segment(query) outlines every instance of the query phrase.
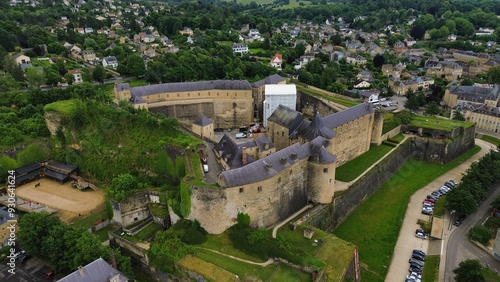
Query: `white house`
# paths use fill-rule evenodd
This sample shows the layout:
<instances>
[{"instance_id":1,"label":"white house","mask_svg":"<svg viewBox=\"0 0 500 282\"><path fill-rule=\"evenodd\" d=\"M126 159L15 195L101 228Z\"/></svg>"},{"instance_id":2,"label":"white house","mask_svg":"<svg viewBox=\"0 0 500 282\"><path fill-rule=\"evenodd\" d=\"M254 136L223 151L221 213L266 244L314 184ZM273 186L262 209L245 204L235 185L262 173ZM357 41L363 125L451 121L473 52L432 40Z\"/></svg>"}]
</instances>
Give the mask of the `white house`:
<instances>
[{"instance_id":1,"label":"white house","mask_svg":"<svg viewBox=\"0 0 500 282\"><path fill-rule=\"evenodd\" d=\"M359 81L354 82L353 87L356 88L369 88L371 86L370 82L361 80L357 80Z\"/></svg>"},{"instance_id":2,"label":"white house","mask_svg":"<svg viewBox=\"0 0 500 282\"><path fill-rule=\"evenodd\" d=\"M91 27L85 27L85 30L84 31L86 34L93 33L93 28Z\"/></svg>"},{"instance_id":3,"label":"white house","mask_svg":"<svg viewBox=\"0 0 500 282\"><path fill-rule=\"evenodd\" d=\"M68 72L73 75L74 79L74 84L81 84L83 81L80 70L75 69L73 70L69 70Z\"/></svg>"},{"instance_id":4,"label":"white house","mask_svg":"<svg viewBox=\"0 0 500 282\"><path fill-rule=\"evenodd\" d=\"M112 56L108 56L103 59L102 64L104 67L108 67L108 66L112 68L117 68L118 64L116 57Z\"/></svg>"},{"instance_id":5,"label":"white house","mask_svg":"<svg viewBox=\"0 0 500 282\"><path fill-rule=\"evenodd\" d=\"M249 52L248 46L244 44L240 43L234 43L232 47L234 53L244 54Z\"/></svg>"},{"instance_id":6,"label":"white house","mask_svg":"<svg viewBox=\"0 0 500 282\"><path fill-rule=\"evenodd\" d=\"M264 92L265 98L263 103L264 127L267 127L267 120L272 114L280 104L281 104L295 110L296 108L296 102L297 94L296 85L292 84L266 84Z\"/></svg>"},{"instance_id":7,"label":"white house","mask_svg":"<svg viewBox=\"0 0 500 282\"><path fill-rule=\"evenodd\" d=\"M282 55L278 53L277 52L271 60L270 64L272 67L281 69L281 66L283 62Z\"/></svg>"}]
</instances>

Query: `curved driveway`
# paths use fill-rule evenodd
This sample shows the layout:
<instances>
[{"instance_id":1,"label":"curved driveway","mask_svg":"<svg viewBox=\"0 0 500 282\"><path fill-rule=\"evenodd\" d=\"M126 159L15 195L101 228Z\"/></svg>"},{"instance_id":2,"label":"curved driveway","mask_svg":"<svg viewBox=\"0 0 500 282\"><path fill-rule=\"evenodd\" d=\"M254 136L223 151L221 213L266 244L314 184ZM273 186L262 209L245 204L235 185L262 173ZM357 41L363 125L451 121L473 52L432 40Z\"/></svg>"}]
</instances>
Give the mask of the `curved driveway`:
<instances>
[{"instance_id":1,"label":"curved driveway","mask_svg":"<svg viewBox=\"0 0 500 282\"><path fill-rule=\"evenodd\" d=\"M463 173L469 168L471 163L476 161L486 154L494 146L489 143L479 139L475 139L476 144L481 147L481 151L477 153L470 158L451 170L437 178L427 185L419 190L411 197L395 248L385 281L390 282L399 281L403 281L408 273L409 265L408 260L411 256L413 249L420 249L429 254L434 254L439 255L444 251L440 240L435 240L431 243L432 247L429 250L429 240L423 240L415 237L415 230L419 227L416 220L421 219L428 221L430 220L429 216L421 214L421 203L428 194L442 186L445 181L452 179L458 182L461 178ZM445 239L449 236L448 226L448 222L445 221L443 228L443 235ZM446 261L446 256L441 257L441 265ZM439 281L445 281L440 272L440 277ZM406 180L411 182L411 179Z\"/></svg>"}]
</instances>

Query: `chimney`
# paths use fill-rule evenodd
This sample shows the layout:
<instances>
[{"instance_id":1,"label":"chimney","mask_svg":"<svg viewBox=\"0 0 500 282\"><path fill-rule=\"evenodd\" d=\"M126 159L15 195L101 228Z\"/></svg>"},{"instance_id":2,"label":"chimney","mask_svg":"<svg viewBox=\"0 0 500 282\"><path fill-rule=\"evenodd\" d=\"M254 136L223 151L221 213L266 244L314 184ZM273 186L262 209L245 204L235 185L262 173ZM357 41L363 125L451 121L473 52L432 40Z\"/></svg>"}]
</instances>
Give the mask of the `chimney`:
<instances>
[{"instance_id":1,"label":"chimney","mask_svg":"<svg viewBox=\"0 0 500 282\"><path fill-rule=\"evenodd\" d=\"M285 165L287 163L287 159L285 158L280 158L280 161L282 165Z\"/></svg>"},{"instance_id":2,"label":"chimney","mask_svg":"<svg viewBox=\"0 0 500 282\"><path fill-rule=\"evenodd\" d=\"M113 268L117 270L117 267L116 258L113 252L110 253L110 257L111 263Z\"/></svg>"},{"instance_id":3,"label":"chimney","mask_svg":"<svg viewBox=\"0 0 500 282\"><path fill-rule=\"evenodd\" d=\"M85 274L84 275L84 270L82 266L79 266L78 269L80 275L82 278Z\"/></svg>"},{"instance_id":4,"label":"chimney","mask_svg":"<svg viewBox=\"0 0 500 282\"><path fill-rule=\"evenodd\" d=\"M269 143L267 142L265 142L264 146L264 150L268 150L269 148Z\"/></svg>"},{"instance_id":5,"label":"chimney","mask_svg":"<svg viewBox=\"0 0 500 282\"><path fill-rule=\"evenodd\" d=\"M264 163L266 170L268 170L268 171L272 169L274 167L270 164L267 164L264 160L263 164Z\"/></svg>"},{"instance_id":6,"label":"chimney","mask_svg":"<svg viewBox=\"0 0 500 282\"><path fill-rule=\"evenodd\" d=\"M247 156L246 147L242 147L242 164L245 165L248 163L247 158Z\"/></svg>"}]
</instances>

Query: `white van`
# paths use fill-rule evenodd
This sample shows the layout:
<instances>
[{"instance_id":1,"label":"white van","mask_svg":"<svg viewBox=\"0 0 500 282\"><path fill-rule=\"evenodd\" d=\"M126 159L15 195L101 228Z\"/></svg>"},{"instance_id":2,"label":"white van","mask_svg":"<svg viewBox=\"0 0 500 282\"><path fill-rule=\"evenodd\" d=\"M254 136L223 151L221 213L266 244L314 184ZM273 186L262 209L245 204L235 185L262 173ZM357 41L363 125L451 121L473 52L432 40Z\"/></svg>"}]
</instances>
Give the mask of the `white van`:
<instances>
[{"instance_id":1,"label":"white van","mask_svg":"<svg viewBox=\"0 0 500 282\"><path fill-rule=\"evenodd\" d=\"M207 164L203 164L203 169L204 173L208 173L209 172L209 168Z\"/></svg>"}]
</instances>

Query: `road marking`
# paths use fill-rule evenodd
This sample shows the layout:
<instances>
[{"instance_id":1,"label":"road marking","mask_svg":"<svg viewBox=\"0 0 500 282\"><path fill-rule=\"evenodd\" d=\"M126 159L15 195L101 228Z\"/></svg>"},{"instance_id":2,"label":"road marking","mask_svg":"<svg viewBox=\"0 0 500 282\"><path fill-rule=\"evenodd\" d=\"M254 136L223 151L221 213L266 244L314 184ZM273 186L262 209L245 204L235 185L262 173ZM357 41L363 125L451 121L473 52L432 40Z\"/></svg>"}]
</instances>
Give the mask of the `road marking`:
<instances>
[{"instance_id":1,"label":"road marking","mask_svg":"<svg viewBox=\"0 0 500 282\"><path fill-rule=\"evenodd\" d=\"M443 245L444 245L442 241L440 242L441 244L441 249L440 254L442 257L443 253Z\"/></svg>"}]
</instances>

